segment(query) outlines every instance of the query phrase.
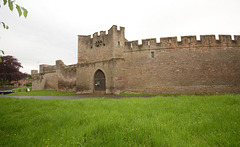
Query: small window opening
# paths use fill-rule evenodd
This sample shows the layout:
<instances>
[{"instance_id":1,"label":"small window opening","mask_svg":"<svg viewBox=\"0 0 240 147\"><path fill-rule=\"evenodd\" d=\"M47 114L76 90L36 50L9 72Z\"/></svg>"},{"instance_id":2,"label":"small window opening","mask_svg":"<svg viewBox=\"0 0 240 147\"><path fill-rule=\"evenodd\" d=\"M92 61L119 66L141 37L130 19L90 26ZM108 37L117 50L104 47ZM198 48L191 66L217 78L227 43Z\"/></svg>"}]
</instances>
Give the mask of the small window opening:
<instances>
[{"instance_id":1,"label":"small window opening","mask_svg":"<svg viewBox=\"0 0 240 147\"><path fill-rule=\"evenodd\" d=\"M169 39L169 43L171 43L171 39Z\"/></svg>"},{"instance_id":2,"label":"small window opening","mask_svg":"<svg viewBox=\"0 0 240 147\"><path fill-rule=\"evenodd\" d=\"M150 45L150 41L148 41L147 44Z\"/></svg>"},{"instance_id":3,"label":"small window opening","mask_svg":"<svg viewBox=\"0 0 240 147\"><path fill-rule=\"evenodd\" d=\"M120 46L120 41L118 41L118 45Z\"/></svg>"},{"instance_id":4,"label":"small window opening","mask_svg":"<svg viewBox=\"0 0 240 147\"><path fill-rule=\"evenodd\" d=\"M189 44L191 40L190 39L190 38L187 39L188 41Z\"/></svg>"},{"instance_id":5,"label":"small window opening","mask_svg":"<svg viewBox=\"0 0 240 147\"><path fill-rule=\"evenodd\" d=\"M90 47L93 48L93 46Z\"/></svg>"},{"instance_id":6,"label":"small window opening","mask_svg":"<svg viewBox=\"0 0 240 147\"><path fill-rule=\"evenodd\" d=\"M154 58L154 52L151 52L151 58Z\"/></svg>"},{"instance_id":7,"label":"small window opening","mask_svg":"<svg viewBox=\"0 0 240 147\"><path fill-rule=\"evenodd\" d=\"M103 46L105 46L105 43L103 43Z\"/></svg>"},{"instance_id":8,"label":"small window opening","mask_svg":"<svg viewBox=\"0 0 240 147\"><path fill-rule=\"evenodd\" d=\"M130 42L130 47L133 48L133 44L131 43Z\"/></svg>"}]
</instances>

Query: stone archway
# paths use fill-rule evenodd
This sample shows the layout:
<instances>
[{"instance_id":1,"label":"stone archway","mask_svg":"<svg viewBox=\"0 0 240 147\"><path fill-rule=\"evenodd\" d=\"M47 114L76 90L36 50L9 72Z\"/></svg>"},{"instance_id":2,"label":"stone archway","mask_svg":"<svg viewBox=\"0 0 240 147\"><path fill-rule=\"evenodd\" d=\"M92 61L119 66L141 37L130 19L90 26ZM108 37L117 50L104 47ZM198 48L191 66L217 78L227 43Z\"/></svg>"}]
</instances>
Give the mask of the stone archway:
<instances>
[{"instance_id":1,"label":"stone archway","mask_svg":"<svg viewBox=\"0 0 240 147\"><path fill-rule=\"evenodd\" d=\"M94 75L94 92L104 92L105 94L106 88L106 80L105 75L102 70L100 70L100 69L96 71Z\"/></svg>"}]
</instances>

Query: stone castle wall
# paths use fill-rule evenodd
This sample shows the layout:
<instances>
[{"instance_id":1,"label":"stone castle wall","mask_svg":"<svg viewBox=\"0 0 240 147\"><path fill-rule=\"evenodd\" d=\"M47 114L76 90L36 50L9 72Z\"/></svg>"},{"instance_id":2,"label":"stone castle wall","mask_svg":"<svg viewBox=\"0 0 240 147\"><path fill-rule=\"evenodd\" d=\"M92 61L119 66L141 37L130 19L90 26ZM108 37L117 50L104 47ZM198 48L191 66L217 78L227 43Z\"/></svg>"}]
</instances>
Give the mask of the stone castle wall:
<instances>
[{"instance_id":1,"label":"stone castle wall","mask_svg":"<svg viewBox=\"0 0 240 147\"><path fill-rule=\"evenodd\" d=\"M158 94L162 93L175 94L206 94L229 93L240 93L240 36L234 36L233 40L230 35L220 35L217 41L214 35L204 35L200 36L200 40L196 40L196 36L185 36L181 37L181 41L177 41L177 37L160 38L160 42L158 44L155 38L142 40L142 44L138 44L138 41L128 41L125 37L125 27L120 27L119 31L116 26L112 26L107 33L101 30L100 34L94 32L93 37L80 35L78 37L78 63L75 65L65 66L62 61L57 61L55 66L50 66L44 65L40 66L40 71L38 81L43 80L35 85L40 89L50 88L62 91L75 91L80 94L85 93L95 93L94 86L94 75L97 70L101 70L105 74L106 80L106 89L105 93L112 93L116 94L123 93L143 93Z\"/></svg>"},{"instance_id":2,"label":"stone castle wall","mask_svg":"<svg viewBox=\"0 0 240 147\"><path fill-rule=\"evenodd\" d=\"M61 60L57 60L59 61L56 61L57 72L58 80L58 89L56 90L61 91L68 91L68 92L72 91L76 91L76 69L77 65L76 64L72 65L65 65Z\"/></svg>"},{"instance_id":3,"label":"stone castle wall","mask_svg":"<svg viewBox=\"0 0 240 147\"><path fill-rule=\"evenodd\" d=\"M40 69L38 74L38 70L32 70L31 73L33 79L32 84L32 89L35 90L40 90L47 89L45 90L57 89L57 79L56 70L56 66L46 65L40 65L39 67Z\"/></svg>"},{"instance_id":4,"label":"stone castle wall","mask_svg":"<svg viewBox=\"0 0 240 147\"><path fill-rule=\"evenodd\" d=\"M33 78L32 87L33 90L44 90L42 89L49 90L68 91L76 91L76 64L74 65L65 65L61 60L57 60L56 63L56 65L40 65L40 69L39 74L37 70L32 70L31 74Z\"/></svg>"},{"instance_id":5,"label":"stone castle wall","mask_svg":"<svg viewBox=\"0 0 240 147\"><path fill-rule=\"evenodd\" d=\"M125 61L126 81L126 93L161 93L184 94L195 94L236 93L240 92L240 49L235 47L230 47L223 49L216 47L205 47L201 48L178 48L172 49L170 48L138 51L137 52L131 51L126 51L124 57ZM154 57L151 56L153 52Z\"/></svg>"},{"instance_id":6,"label":"stone castle wall","mask_svg":"<svg viewBox=\"0 0 240 147\"><path fill-rule=\"evenodd\" d=\"M115 85L115 77L120 76L116 74L116 71L118 71L116 68L118 63L120 62L120 63L124 61L122 58L113 58L115 59L101 61L97 62L87 63L79 63L78 66L77 71L77 75L81 75L79 76L77 76L77 93L81 94L90 93L95 93L94 88L94 75L96 71L100 69L102 71L103 71L106 77L106 93L115 93L115 91L119 89L120 85Z\"/></svg>"}]
</instances>

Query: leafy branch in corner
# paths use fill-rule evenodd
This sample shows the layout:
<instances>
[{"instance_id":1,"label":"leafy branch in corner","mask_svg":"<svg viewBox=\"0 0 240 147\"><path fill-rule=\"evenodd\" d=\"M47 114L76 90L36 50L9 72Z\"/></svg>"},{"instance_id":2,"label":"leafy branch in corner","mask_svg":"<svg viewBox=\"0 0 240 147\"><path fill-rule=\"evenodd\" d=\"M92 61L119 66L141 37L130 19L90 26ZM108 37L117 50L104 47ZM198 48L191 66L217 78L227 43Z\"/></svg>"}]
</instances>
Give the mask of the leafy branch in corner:
<instances>
[{"instance_id":1,"label":"leafy branch in corner","mask_svg":"<svg viewBox=\"0 0 240 147\"><path fill-rule=\"evenodd\" d=\"M1 52L4 56L4 51L2 50L0 50L0 54ZM2 62L2 58L0 56L0 62Z\"/></svg>"},{"instance_id":2,"label":"leafy branch in corner","mask_svg":"<svg viewBox=\"0 0 240 147\"><path fill-rule=\"evenodd\" d=\"M23 15L25 18L27 17L28 13L27 9L26 9L23 7L22 7L15 3L15 0L3 0L3 5L7 5L7 3L9 8L12 12L15 6L16 10L17 9L19 16L19 17ZM2 24L4 29L9 29L9 25L8 27L4 22L0 22L0 26ZM4 56L4 51L2 50L0 50L0 54L1 52ZM2 62L2 57L0 57L0 62ZM0 6L1 8L1 4Z\"/></svg>"},{"instance_id":3,"label":"leafy branch in corner","mask_svg":"<svg viewBox=\"0 0 240 147\"><path fill-rule=\"evenodd\" d=\"M27 17L28 13L27 9L26 9L23 7L22 7L15 3L15 1L11 0L3 0L3 5L7 5L7 3L9 8L12 12L14 8L14 5L17 10L19 15L19 17L23 15L25 18ZM8 27L4 22L0 22L3 26L5 30L6 29L9 29L9 25Z\"/></svg>"}]
</instances>

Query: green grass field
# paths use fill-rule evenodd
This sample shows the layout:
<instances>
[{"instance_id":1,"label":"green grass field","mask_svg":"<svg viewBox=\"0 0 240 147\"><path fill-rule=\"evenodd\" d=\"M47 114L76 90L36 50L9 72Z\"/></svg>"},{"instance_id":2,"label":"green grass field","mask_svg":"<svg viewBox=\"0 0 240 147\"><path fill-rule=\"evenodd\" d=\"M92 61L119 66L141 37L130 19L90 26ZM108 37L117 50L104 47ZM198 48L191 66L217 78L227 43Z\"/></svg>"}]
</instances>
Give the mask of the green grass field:
<instances>
[{"instance_id":1,"label":"green grass field","mask_svg":"<svg viewBox=\"0 0 240 147\"><path fill-rule=\"evenodd\" d=\"M51 147L58 146L147 146L240 146L240 95L218 95L216 96L189 96L167 97L137 98L109 99L104 98L84 99L75 100L61 99L48 100L30 99L0 98L0 146L22 146L26 147L39 146Z\"/></svg>"},{"instance_id":2,"label":"green grass field","mask_svg":"<svg viewBox=\"0 0 240 147\"><path fill-rule=\"evenodd\" d=\"M74 95L77 93L75 92L64 92L53 90L33 90L35 91L26 92L26 88L25 88L21 91L23 92L19 92L8 94L9 95ZM16 89L16 90L12 89L15 91L19 91Z\"/></svg>"}]
</instances>

